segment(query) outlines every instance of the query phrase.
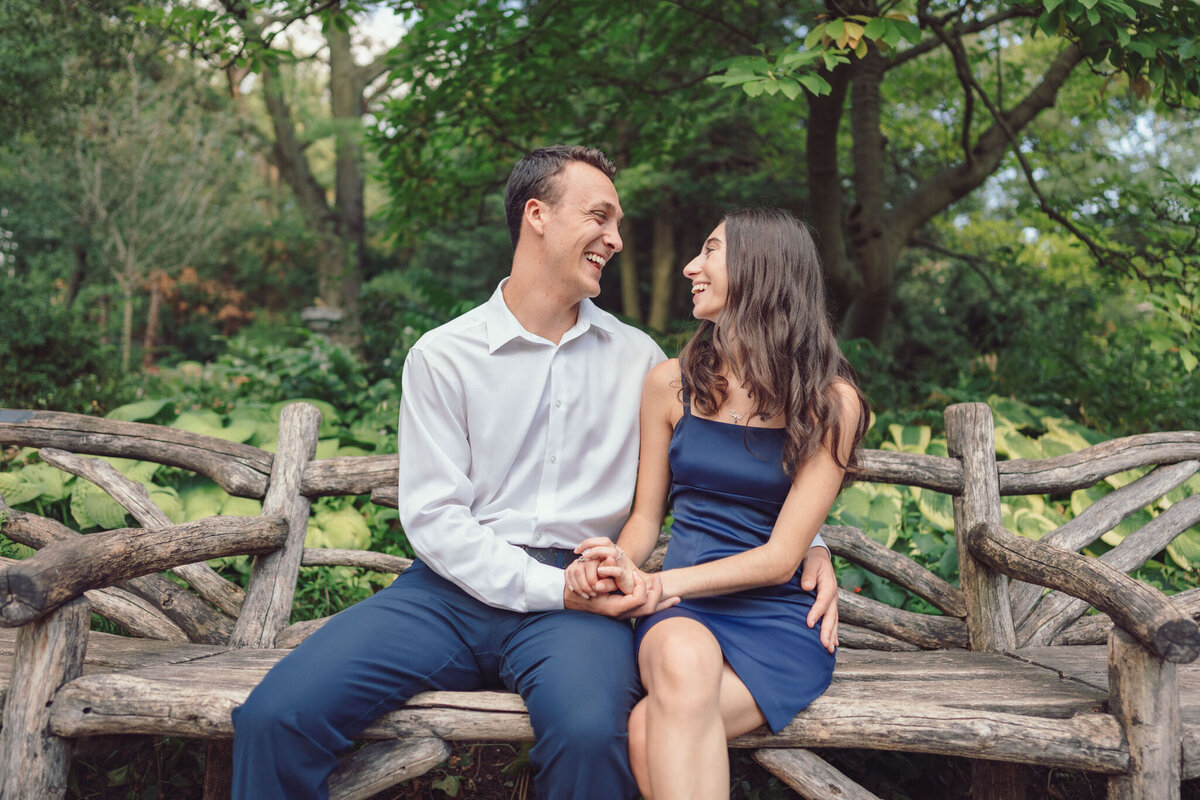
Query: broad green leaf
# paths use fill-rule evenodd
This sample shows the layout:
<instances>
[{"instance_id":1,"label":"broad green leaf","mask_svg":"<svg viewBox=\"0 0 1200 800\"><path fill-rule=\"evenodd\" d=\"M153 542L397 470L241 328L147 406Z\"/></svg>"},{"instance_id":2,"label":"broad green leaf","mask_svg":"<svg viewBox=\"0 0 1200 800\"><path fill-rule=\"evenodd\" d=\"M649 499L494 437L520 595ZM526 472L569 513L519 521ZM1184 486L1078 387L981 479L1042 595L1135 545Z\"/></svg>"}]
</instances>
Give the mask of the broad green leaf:
<instances>
[{"instance_id":1,"label":"broad green leaf","mask_svg":"<svg viewBox=\"0 0 1200 800\"><path fill-rule=\"evenodd\" d=\"M1192 528L1179 535L1166 549L1169 557L1183 569L1194 570L1200 567L1200 530Z\"/></svg>"},{"instance_id":2,"label":"broad green leaf","mask_svg":"<svg viewBox=\"0 0 1200 800\"><path fill-rule=\"evenodd\" d=\"M1021 401L996 395L988 396L987 403L991 407L996 418L996 425L1011 427L1015 429L1030 428L1039 429L1041 424L1040 416L1034 409Z\"/></svg>"},{"instance_id":3,"label":"broad green leaf","mask_svg":"<svg viewBox=\"0 0 1200 800\"><path fill-rule=\"evenodd\" d=\"M65 499L69 491L69 483L72 476L46 463L37 463L22 467L19 473L29 483L40 485L42 498L51 502ZM10 473L0 473L1 476Z\"/></svg>"},{"instance_id":4,"label":"broad green leaf","mask_svg":"<svg viewBox=\"0 0 1200 800\"><path fill-rule=\"evenodd\" d=\"M150 419L160 412L170 401L166 399L147 399L115 408L105 415L107 419L119 421L134 421Z\"/></svg>"},{"instance_id":5,"label":"broad green leaf","mask_svg":"<svg viewBox=\"0 0 1200 800\"><path fill-rule=\"evenodd\" d=\"M161 468L163 466L154 462L110 457L100 457L111 465L118 472L125 477L141 483L149 483Z\"/></svg>"},{"instance_id":6,"label":"broad green leaf","mask_svg":"<svg viewBox=\"0 0 1200 800\"><path fill-rule=\"evenodd\" d=\"M258 516L261 512L262 505L261 501L249 498L243 498L230 496L223 504L221 510L221 514L225 516Z\"/></svg>"},{"instance_id":7,"label":"broad green leaf","mask_svg":"<svg viewBox=\"0 0 1200 800\"><path fill-rule=\"evenodd\" d=\"M331 458L336 454L340 444L339 439L334 438L330 439L319 440L316 448L315 459L324 459Z\"/></svg>"},{"instance_id":8,"label":"broad green leaf","mask_svg":"<svg viewBox=\"0 0 1200 800\"><path fill-rule=\"evenodd\" d=\"M1015 429L1006 427L996 427L995 432L996 453L1010 459L1016 459L1020 458L1037 459L1044 457L1042 449L1036 441L1019 433Z\"/></svg>"},{"instance_id":9,"label":"broad green leaf","mask_svg":"<svg viewBox=\"0 0 1200 800\"><path fill-rule=\"evenodd\" d=\"M1046 515L1030 509L1018 508L1013 515L1013 530L1020 535L1032 539L1040 539L1058 527L1056 523Z\"/></svg>"},{"instance_id":10,"label":"broad green leaf","mask_svg":"<svg viewBox=\"0 0 1200 800\"><path fill-rule=\"evenodd\" d=\"M1191 373L1196 367L1198 363L1197 357L1187 347L1179 347L1179 354L1186 372Z\"/></svg>"},{"instance_id":11,"label":"broad green leaf","mask_svg":"<svg viewBox=\"0 0 1200 800\"><path fill-rule=\"evenodd\" d=\"M38 497L43 493L44 488L41 483L27 481L21 473L3 472L0 475L0 494L8 504L14 506L29 502Z\"/></svg>"},{"instance_id":12,"label":"broad green leaf","mask_svg":"<svg viewBox=\"0 0 1200 800\"><path fill-rule=\"evenodd\" d=\"M1111 487L1104 483L1100 483L1095 485L1074 491L1071 496L1070 502L1070 506L1073 516L1077 516L1083 512L1086 508L1112 491Z\"/></svg>"},{"instance_id":13,"label":"broad green leaf","mask_svg":"<svg viewBox=\"0 0 1200 800\"><path fill-rule=\"evenodd\" d=\"M881 38L887 30L889 26L887 21L884 18L876 17L870 20L865 26L863 32L866 37L873 40Z\"/></svg>"},{"instance_id":14,"label":"broad green leaf","mask_svg":"<svg viewBox=\"0 0 1200 800\"><path fill-rule=\"evenodd\" d=\"M943 493L914 487L912 491L915 496L918 507L924 517L935 527L947 531L954 531L953 502L951 496Z\"/></svg>"},{"instance_id":15,"label":"broad green leaf","mask_svg":"<svg viewBox=\"0 0 1200 800\"><path fill-rule=\"evenodd\" d=\"M896 424L888 425L888 430L897 449L903 452L914 453L924 453L928 447L931 440L931 428L925 425L917 426L904 426Z\"/></svg>"},{"instance_id":16,"label":"broad green leaf","mask_svg":"<svg viewBox=\"0 0 1200 800\"><path fill-rule=\"evenodd\" d=\"M178 494L174 488L154 485L147 487L151 499L174 524L180 524L186 521L182 503Z\"/></svg>"},{"instance_id":17,"label":"broad green leaf","mask_svg":"<svg viewBox=\"0 0 1200 800\"><path fill-rule=\"evenodd\" d=\"M1111 546L1116 546L1127 536L1133 533L1152 520L1153 516L1146 509L1141 509L1122 521L1113 529L1102 536L1101 540Z\"/></svg>"},{"instance_id":18,"label":"broad green leaf","mask_svg":"<svg viewBox=\"0 0 1200 800\"><path fill-rule=\"evenodd\" d=\"M370 530L361 514L351 506L337 511L318 510L314 516L316 524L323 532L329 548L368 549L371 539Z\"/></svg>"},{"instance_id":19,"label":"broad green leaf","mask_svg":"<svg viewBox=\"0 0 1200 800\"><path fill-rule=\"evenodd\" d=\"M179 494L182 504L183 515L184 521L193 521L210 517L220 514L223 504L229 496L217 485L210 483L204 483L182 489Z\"/></svg>"},{"instance_id":20,"label":"broad green leaf","mask_svg":"<svg viewBox=\"0 0 1200 800\"><path fill-rule=\"evenodd\" d=\"M73 518L82 527L96 526L108 530L125 527L127 511L101 489L88 481L79 480L75 482L71 495L70 505Z\"/></svg>"}]
</instances>

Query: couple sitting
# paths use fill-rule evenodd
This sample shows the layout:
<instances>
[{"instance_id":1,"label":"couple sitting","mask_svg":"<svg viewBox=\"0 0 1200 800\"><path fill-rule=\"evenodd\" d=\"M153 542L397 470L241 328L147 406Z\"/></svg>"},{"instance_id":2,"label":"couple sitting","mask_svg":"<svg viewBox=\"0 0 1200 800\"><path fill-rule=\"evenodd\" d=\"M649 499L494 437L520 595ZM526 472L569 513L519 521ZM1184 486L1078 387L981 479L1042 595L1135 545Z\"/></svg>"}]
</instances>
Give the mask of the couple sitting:
<instances>
[{"instance_id":1,"label":"couple sitting","mask_svg":"<svg viewBox=\"0 0 1200 800\"><path fill-rule=\"evenodd\" d=\"M413 347L405 363L400 418L400 515L418 560L388 588L339 614L282 660L235 712L234 797L248 800L323 797L338 755L367 724L422 691L506 688L523 696L538 741L531 752L540 799L728 797L727 739L767 723L776 732L829 685L837 640L836 582L828 553L816 535L839 490L869 414L826 318L818 257L806 228L785 212L762 209L729 214L682 272L692 284L693 314L702 323L678 360L669 360L648 336L593 306L602 268L621 247L618 227L622 214L609 159L593 148L557 146L536 150L516 164L505 191L506 214L514 249L511 273L487 303L427 334ZM662 573L640 571L656 540L668 503L675 519Z\"/></svg>"}]
</instances>

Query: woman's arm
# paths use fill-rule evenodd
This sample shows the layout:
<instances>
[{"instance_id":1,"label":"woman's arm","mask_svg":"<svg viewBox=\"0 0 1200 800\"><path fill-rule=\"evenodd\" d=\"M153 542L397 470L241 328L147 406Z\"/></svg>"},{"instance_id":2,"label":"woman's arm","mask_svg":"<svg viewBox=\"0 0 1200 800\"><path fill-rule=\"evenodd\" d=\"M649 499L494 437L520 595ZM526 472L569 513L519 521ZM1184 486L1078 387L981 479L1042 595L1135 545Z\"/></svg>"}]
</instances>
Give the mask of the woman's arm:
<instances>
[{"instance_id":1,"label":"woman's arm","mask_svg":"<svg viewBox=\"0 0 1200 800\"><path fill-rule=\"evenodd\" d=\"M670 484L668 452L674 425L682 406L678 398L680 371L678 360L672 359L656 365L644 379L640 411L640 440L638 474L633 508L619 535L615 552L623 552L623 579L616 582L627 593L632 586L631 567L643 564L656 546L664 517ZM585 596L614 589L614 584L597 577L597 566L615 564L613 544L607 537L594 537L583 542L575 549L578 554L594 551L595 555L587 555L567 567L567 587Z\"/></svg>"},{"instance_id":2,"label":"woman's arm","mask_svg":"<svg viewBox=\"0 0 1200 800\"><path fill-rule=\"evenodd\" d=\"M726 594L753 588L784 583L794 575L840 490L844 473L833 457L831 440L795 471L789 492L767 542L744 552L703 564L661 572L663 596L696 597ZM855 392L846 384L839 382L832 387L839 401L841 439L837 444L844 463L849 459L860 410ZM639 497L642 484L639 477Z\"/></svg>"}]
</instances>

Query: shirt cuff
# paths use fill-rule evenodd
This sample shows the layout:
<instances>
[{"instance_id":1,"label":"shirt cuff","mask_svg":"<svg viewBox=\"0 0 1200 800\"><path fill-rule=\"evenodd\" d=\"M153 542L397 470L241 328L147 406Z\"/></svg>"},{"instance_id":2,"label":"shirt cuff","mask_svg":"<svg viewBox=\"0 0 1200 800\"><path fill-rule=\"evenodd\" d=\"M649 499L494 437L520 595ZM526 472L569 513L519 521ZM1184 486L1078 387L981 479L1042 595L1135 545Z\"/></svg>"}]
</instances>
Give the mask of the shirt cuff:
<instances>
[{"instance_id":1,"label":"shirt cuff","mask_svg":"<svg viewBox=\"0 0 1200 800\"><path fill-rule=\"evenodd\" d=\"M526 569L525 580L525 600L529 612L560 610L564 609L565 574L563 569L541 563L530 559Z\"/></svg>"}]
</instances>

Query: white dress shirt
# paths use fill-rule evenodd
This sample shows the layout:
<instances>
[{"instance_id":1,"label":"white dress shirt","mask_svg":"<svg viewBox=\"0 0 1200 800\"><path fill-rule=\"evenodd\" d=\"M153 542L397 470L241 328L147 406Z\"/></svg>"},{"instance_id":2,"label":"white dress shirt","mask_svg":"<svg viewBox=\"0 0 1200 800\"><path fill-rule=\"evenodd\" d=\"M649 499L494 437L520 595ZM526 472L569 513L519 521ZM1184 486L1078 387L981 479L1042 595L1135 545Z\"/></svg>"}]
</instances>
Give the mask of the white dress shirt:
<instances>
[{"instance_id":1,"label":"white dress shirt","mask_svg":"<svg viewBox=\"0 0 1200 800\"><path fill-rule=\"evenodd\" d=\"M487 303L424 335L411 349L403 370L399 431L399 515L408 539L421 561L472 596L492 606L524 612L563 608L564 571L536 561L516 545L572 549L589 536L608 536L615 541L629 512L636 481L641 390L646 373L666 356L647 334L623 323L585 299L580 305L577 322L557 344L524 330L503 301L503 281Z\"/></svg>"}]
</instances>

